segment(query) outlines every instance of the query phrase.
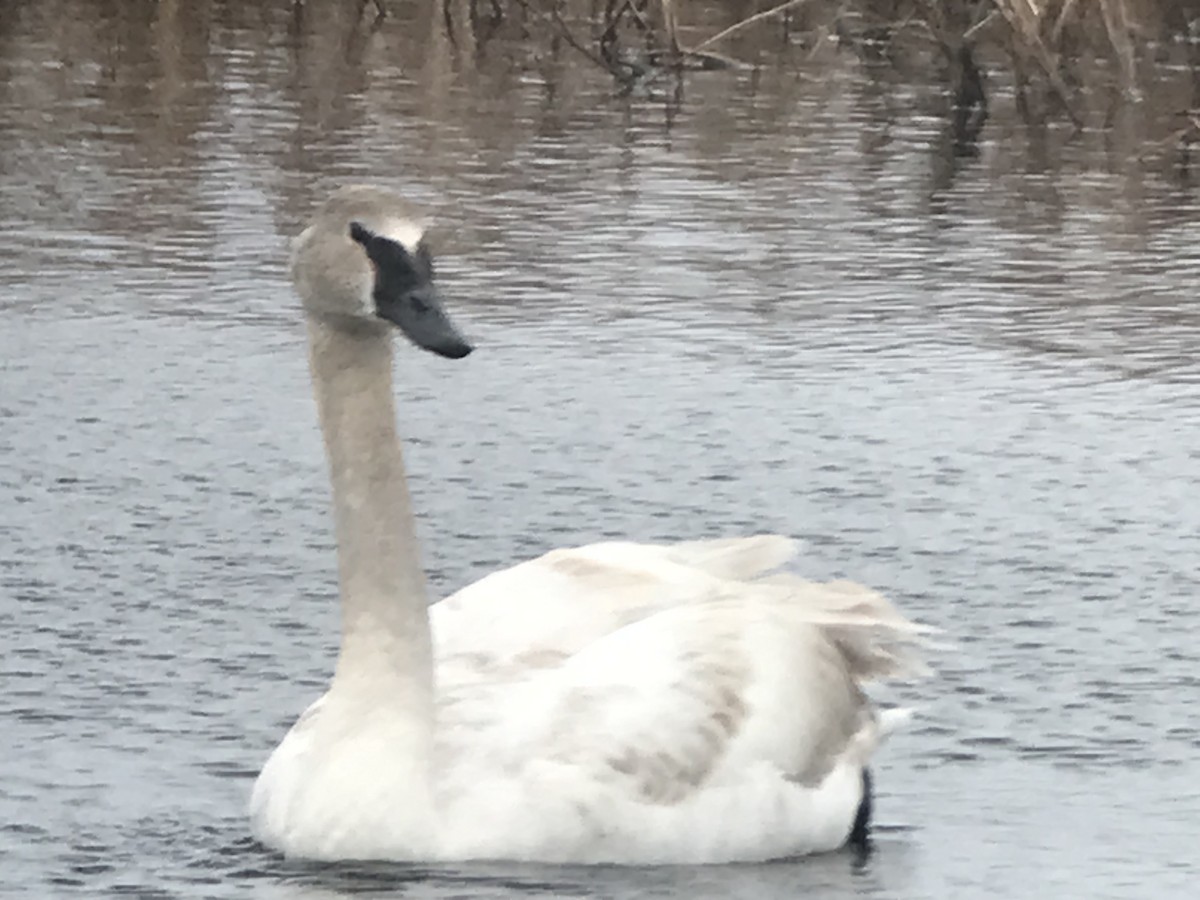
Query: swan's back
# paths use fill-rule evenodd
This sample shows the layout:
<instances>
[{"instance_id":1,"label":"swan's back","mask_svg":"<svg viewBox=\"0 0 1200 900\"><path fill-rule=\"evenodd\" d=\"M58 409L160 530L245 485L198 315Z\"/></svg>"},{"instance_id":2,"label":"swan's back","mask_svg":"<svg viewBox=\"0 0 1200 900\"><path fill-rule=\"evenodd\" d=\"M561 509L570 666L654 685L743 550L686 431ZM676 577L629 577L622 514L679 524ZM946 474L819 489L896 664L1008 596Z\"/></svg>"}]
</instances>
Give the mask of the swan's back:
<instances>
[{"instance_id":1,"label":"swan's back","mask_svg":"<svg viewBox=\"0 0 1200 900\"><path fill-rule=\"evenodd\" d=\"M913 648L922 632L875 592L847 583L819 585L787 575L765 576L794 552L790 540L766 537L662 546L614 542L554 552L486 578L431 608L439 659L439 755L452 762L444 772L442 800L453 827L446 830L448 856L498 856L567 861L656 863L758 860L838 847L848 839L863 800L864 771L886 728L861 688L870 681L921 670Z\"/></svg>"},{"instance_id":2,"label":"swan's back","mask_svg":"<svg viewBox=\"0 0 1200 900\"><path fill-rule=\"evenodd\" d=\"M753 537L659 544L608 542L556 550L486 576L430 607L431 621L441 663L462 656L456 671L508 669L519 671L536 660L562 659L623 626L673 607L699 607L727 597L780 603L794 618L823 627L828 640L840 643L852 674L861 681L884 677L921 667L916 657L908 650L915 636L929 631L910 623L882 595L850 582L815 583L778 570L796 556L796 542L781 535L758 535Z\"/></svg>"}]
</instances>

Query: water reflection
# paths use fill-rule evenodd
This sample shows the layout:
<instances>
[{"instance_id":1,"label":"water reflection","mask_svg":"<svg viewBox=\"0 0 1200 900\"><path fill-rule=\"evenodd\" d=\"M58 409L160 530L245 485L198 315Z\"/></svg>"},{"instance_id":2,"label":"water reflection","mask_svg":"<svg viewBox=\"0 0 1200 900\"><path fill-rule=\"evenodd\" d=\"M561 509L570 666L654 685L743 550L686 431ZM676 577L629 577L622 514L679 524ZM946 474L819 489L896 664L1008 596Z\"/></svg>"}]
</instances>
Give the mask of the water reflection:
<instances>
[{"instance_id":1,"label":"water reflection","mask_svg":"<svg viewBox=\"0 0 1200 900\"><path fill-rule=\"evenodd\" d=\"M990 104L974 155L957 153L945 81L922 42L902 33L884 63L852 52L814 7L783 42L780 29L731 41L729 54L762 66L687 77L682 97L617 96L609 76L560 43L514 40L515 20L467 30L471 4L452 4L453 37L433 4L396 4L382 23L360 2L9 2L0 14L0 460L0 706L11 735L0 768L0 845L18 891L192 896L495 895L540 891L562 896L1030 896L1032 872L1068 894L1190 896L1200 729L1196 687L1197 510L1188 501L1200 470L1197 200L1177 140L1179 108L1193 102L1194 45L1163 47L1161 91L1135 104L1099 87L1084 96L1082 132L1023 112L1000 67L986 60ZM356 178L382 179L433 208L447 295L481 347L466 370L447 373L404 353L397 363L425 555L439 591L550 546L616 535L671 539L764 528L803 536L807 570L877 583L956 638L934 681L906 693L926 706L919 727L887 749L880 779L884 833L865 866L843 856L763 867L621 872L479 867L357 874L284 866L247 841L242 810L251 776L298 709L325 682L336 620L324 480L295 310L283 273L286 241L329 187ZM688 4L689 40L732 23L733 4Z\"/></svg>"}]
</instances>

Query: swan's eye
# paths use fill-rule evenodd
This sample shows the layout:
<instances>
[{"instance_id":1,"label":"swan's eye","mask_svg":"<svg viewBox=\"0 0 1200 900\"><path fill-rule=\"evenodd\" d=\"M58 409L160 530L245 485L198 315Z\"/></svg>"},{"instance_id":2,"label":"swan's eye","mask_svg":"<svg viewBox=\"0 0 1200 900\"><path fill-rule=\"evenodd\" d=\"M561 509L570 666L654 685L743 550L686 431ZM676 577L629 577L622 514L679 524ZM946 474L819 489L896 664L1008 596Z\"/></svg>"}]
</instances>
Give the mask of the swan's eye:
<instances>
[{"instance_id":1,"label":"swan's eye","mask_svg":"<svg viewBox=\"0 0 1200 900\"><path fill-rule=\"evenodd\" d=\"M424 298L414 293L410 298L413 309L419 314L423 314L429 311L429 305Z\"/></svg>"}]
</instances>

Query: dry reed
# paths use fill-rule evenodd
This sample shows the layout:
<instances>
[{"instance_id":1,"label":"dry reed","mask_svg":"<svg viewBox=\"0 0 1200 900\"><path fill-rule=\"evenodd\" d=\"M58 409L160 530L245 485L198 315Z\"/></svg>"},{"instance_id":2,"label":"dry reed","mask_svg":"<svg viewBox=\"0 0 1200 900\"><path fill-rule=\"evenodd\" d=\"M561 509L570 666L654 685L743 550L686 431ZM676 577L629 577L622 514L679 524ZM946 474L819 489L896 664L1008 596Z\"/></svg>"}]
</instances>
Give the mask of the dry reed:
<instances>
[{"instance_id":1,"label":"dry reed","mask_svg":"<svg viewBox=\"0 0 1200 900\"><path fill-rule=\"evenodd\" d=\"M1029 122L1067 121L1079 129L1085 125L1088 91L1094 92L1098 76L1130 98L1156 90L1158 66L1167 50L1192 74L1193 90L1176 112L1179 141L1200 140L1200 0L441 0L447 21L476 28L472 46L479 46L509 23L519 23L519 34L551 46L565 44L612 75L625 92L672 78L680 89L688 71L763 65L771 54L799 53L805 62L821 50L858 53L865 65L899 65L901 60L934 67L947 87L956 142L969 147L988 116L988 87L994 81L1010 85L1019 114ZM378 9L399 0L376 0Z\"/></svg>"}]
</instances>

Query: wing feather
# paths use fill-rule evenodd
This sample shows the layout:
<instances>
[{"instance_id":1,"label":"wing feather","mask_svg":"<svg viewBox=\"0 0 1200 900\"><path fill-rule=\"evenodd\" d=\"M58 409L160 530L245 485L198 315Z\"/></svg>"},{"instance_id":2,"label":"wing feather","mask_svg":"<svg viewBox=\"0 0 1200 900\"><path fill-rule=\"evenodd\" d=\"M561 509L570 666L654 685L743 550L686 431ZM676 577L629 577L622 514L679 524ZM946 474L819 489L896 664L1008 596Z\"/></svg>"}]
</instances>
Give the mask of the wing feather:
<instances>
[{"instance_id":1,"label":"wing feather","mask_svg":"<svg viewBox=\"0 0 1200 900\"><path fill-rule=\"evenodd\" d=\"M517 711L500 726L509 732L527 735L519 754L570 765L647 803L679 803L712 781L764 762L797 783L816 784L847 754L864 763L877 741L877 719L861 686L866 680L897 669L901 646L915 637L902 624L873 616L858 603L844 609L846 588L831 591L824 608L813 603L817 587L809 584L804 594L766 584L758 592L739 588L694 604L669 607L605 635L552 667L527 678L524 690L498 692L491 700L502 703L506 693Z\"/></svg>"}]
</instances>

